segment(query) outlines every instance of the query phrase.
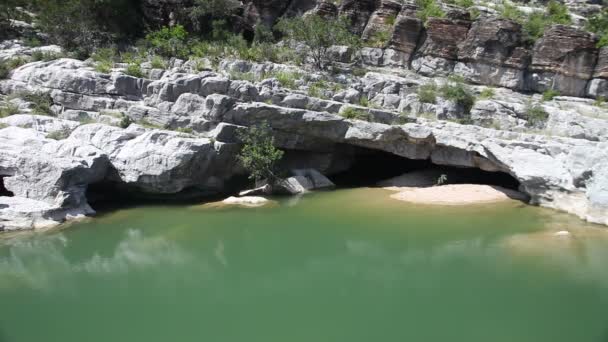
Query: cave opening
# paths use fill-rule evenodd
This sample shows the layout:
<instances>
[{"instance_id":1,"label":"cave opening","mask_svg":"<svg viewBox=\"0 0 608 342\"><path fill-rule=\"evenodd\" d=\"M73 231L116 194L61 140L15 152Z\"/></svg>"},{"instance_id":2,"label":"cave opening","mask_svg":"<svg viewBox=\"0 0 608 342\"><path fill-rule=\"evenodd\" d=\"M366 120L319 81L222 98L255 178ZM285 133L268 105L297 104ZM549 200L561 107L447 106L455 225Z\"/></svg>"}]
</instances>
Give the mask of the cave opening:
<instances>
[{"instance_id":1,"label":"cave opening","mask_svg":"<svg viewBox=\"0 0 608 342\"><path fill-rule=\"evenodd\" d=\"M486 171L476 168L468 168L437 165L428 160L418 160L410 159L382 151L364 148L355 148L352 152L350 168L328 176L338 187L348 188L367 186L375 186L380 182L412 172L424 172L429 175L435 175L438 182L440 176L445 175L444 184L480 184L505 187L516 191L521 183L508 173Z\"/></svg>"},{"instance_id":2,"label":"cave opening","mask_svg":"<svg viewBox=\"0 0 608 342\"><path fill-rule=\"evenodd\" d=\"M14 195L12 192L5 188L4 181L5 176L1 176L0 174L0 197L13 197Z\"/></svg>"}]
</instances>

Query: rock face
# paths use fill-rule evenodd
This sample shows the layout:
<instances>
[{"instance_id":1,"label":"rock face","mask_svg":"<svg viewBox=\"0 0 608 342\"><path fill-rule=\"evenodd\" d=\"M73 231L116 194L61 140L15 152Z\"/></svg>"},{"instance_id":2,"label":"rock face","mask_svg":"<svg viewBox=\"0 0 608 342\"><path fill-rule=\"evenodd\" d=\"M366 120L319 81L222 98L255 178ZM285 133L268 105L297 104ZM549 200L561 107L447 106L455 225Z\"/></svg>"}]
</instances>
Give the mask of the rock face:
<instances>
[{"instance_id":1,"label":"rock face","mask_svg":"<svg viewBox=\"0 0 608 342\"><path fill-rule=\"evenodd\" d=\"M10 126L0 130L0 178L1 182L0 217L2 229L39 227L92 213L85 192L93 184L109 184L150 196L192 191L204 196L226 192L231 179L244 174L235 157L240 149L237 131L264 121L269 123L278 146L286 150L285 169L307 170L295 172L290 181L302 191L332 185L323 175L349 170L355 151L362 148L385 152L410 159L429 160L435 164L504 172L516 179L533 203L568 211L594 222L608 224L607 146L608 142L608 112L594 105L592 100L560 97L541 105L548 113L545 133L536 135L423 119L401 113L416 106L418 113L432 111L449 117L455 106L440 98L435 104L420 103L416 89L430 80L416 74L405 77L369 72L363 77L310 73L296 82L302 91L287 89L274 78L253 83L229 78L218 72L195 72L179 66L167 71L157 80L131 78L117 71L109 75L97 73L81 62L67 59L30 63L14 71L9 80L0 81L1 93L14 93L24 89L52 94L54 107L63 119L30 115L17 115L1 119L1 124ZM479 28L479 38L462 40L460 44L438 45L439 38L428 44L428 51L451 63L463 58L510 68L514 53L518 48L517 28L501 22ZM528 122L526 107L535 97L497 88L493 97L479 102L473 108L471 118L475 124L494 120L511 130L523 129ZM259 73L275 70L303 71L290 67L269 63L256 64L240 61L224 61L219 70ZM149 128L136 124L121 128L102 123L76 122L82 116L100 121L109 108L143 124L156 123L164 128ZM321 75L345 86L340 90L323 89L333 101L302 94ZM57 141L45 137L64 125L71 133L67 139ZM435 27L468 25L465 19L438 20ZM361 112L370 122L342 117L346 110ZM360 106L361 98L367 99L375 108Z\"/></svg>"},{"instance_id":2,"label":"rock face","mask_svg":"<svg viewBox=\"0 0 608 342\"><path fill-rule=\"evenodd\" d=\"M30 223L35 227L48 225L50 221L60 221L68 216L73 217L82 216L93 212L86 199L85 192L88 184L100 181L105 177L108 166L108 156L100 150L72 139L57 141L46 139L43 134L29 129L14 127L8 127L0 130L0 175L3 182L3 187L14 195L10 200L2 200L0 207L0 230L20 229L23 223Z\"/></svg>"},{"instance_id":3,"label":"rock face","mask_svg":"<svg viewBox=\"0 0 608 342\"><path fill-rule=\"evenodd\" d=\"M416 50L424 28L423 22L419 19L415 17L415 9L411 7L404 7L404 10L399 15L396 20L391 39L389 43L389 49L395 51L396 57L384 61L384 65L409 67L412 57Z\"/></svg>"},{"instance_id":4,"label":"rock face","mask_svg":"<svg viewBox=\"0 0 608 342\"><path fill-rule=\"evenodd\" d=\"M465 39L459 47L458 57L459 61L456 65L454 72L462 75L468 80L474 83L505 87L515 89L525 89L525 73L529 63L530 55L528 50L523 47L521 26L513 21L501 19L492 18L475 21Z\"/></svg>"},{"instance_id":5,"label":"rock face","mask_svg":"<svg viewBox=\"0 0 608 342\"><path fill-rule=\"evenodd\" d=\"M340 15L344 16L350 20L352 24L352 31L357 34L362 34L372 14L377 7L376 0L343 0L340 7Z\"/></svg>"},{"instance_id":6,"label":"rock face","mask_svg":"<svg viewBox=\"0 0 608 342\"><path fill-rule=\"evenodd\" d=\"M435 75L448 74L453 71L458 55L458 46L466 37L471 22L467 20L443 18L429 18L427 22L426 39L420 48L417 56L412 63L412 67L418 72L424 75Z\"/></svg>"},{"instance_id":7,"label":"rock face","mask_svg":"<svg viewBox=\"0 0 608 342\"><path fill-rule=\"evenodd\" d=\"M546 30L543 37L535 44L530 71L530 90L541 92L550 89L555 89L564 95L585 96L587 83L592 77L597 57L596 38L588 33L565 25L555 25Z\"/></svg>"}]
</instances>

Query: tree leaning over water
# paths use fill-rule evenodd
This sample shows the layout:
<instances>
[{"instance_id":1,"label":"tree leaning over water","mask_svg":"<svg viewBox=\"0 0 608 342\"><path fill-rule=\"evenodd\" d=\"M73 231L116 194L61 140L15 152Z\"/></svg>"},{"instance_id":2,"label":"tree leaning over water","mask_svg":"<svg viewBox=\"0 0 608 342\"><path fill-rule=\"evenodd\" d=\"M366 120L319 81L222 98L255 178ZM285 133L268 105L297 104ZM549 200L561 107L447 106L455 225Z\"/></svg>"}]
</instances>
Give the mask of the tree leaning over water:
<instances>
[{"instance_id":1,"label":"tree leaning over water","mask_svg":"<svg viewBox=\"0 0 608 342\"><path fill-rule=\"evenodd\" d=\"M256 181L267 180L269 184L273 184L281 180L276 174L276 164L283 156L284 152L276 147L274 139L271 133L271 127L266 121L260 124L254 125L238 133L239 140L244 144L238 156L238 158L246 169L250 174L250 178Z\"/></svg>"}]
</instances>

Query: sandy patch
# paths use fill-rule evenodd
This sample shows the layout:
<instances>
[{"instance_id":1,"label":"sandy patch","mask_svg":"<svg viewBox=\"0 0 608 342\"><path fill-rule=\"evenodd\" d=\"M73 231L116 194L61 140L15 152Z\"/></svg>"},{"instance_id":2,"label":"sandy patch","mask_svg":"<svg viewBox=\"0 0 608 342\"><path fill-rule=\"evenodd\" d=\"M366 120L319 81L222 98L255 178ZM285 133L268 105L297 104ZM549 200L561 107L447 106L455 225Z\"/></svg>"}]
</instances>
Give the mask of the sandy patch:
<instances>
[{"instance_id":1,"label":"sandy patch","mask_svg":"<svg viewBox=\"0 0 608 342\"><path fill-rule=\"evenodd\" d=\"M453 185L449 185L419 188L410 187L390 188L400 192L389 196L397 200L422 204L441 205L466 205L480 203L485 203L503 201L512 199L521 200L525 200L526 196L519 192L496 186L469 184L457 184Z\"/></svg>"}]
</instances>

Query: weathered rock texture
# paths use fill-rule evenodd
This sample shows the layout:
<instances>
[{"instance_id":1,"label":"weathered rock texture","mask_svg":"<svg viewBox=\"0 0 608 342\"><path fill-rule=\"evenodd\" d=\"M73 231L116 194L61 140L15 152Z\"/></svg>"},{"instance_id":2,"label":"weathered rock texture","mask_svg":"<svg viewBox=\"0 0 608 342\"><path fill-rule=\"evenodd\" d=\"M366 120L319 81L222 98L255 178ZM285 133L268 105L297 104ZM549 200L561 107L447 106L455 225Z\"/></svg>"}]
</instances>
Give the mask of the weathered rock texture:
<instances>
[{"instance_id":1,"label":"weathered rock texture","mask_svg":"<svg viewBox=\"0 0 608 342\"><path fill-rule=\"evenodd\" d=\"M255 83L227 78L223 73L195 71L182 62L174 61L175 66L154 80L126 76L117 69L109 75L98 73L84 63L66 58L51 62L36 62L24 65L11 73L9 80L0 81L0 92L5 94L25 91L51 93L54 110L64 119L26 115L30 107L23 101L24 114L2 119L1 123L10 126L0 130L0 177L4 196L0 197L0 229L36 228L92 213L85 191L94 184L110 184L150 196L178 194L187 190L206 195L224 193L232 177L244 175L235 158L239 150L238 130L265 121L270 124L278 145L287 151L284 162L287 169L315 169L326 175L347 170L351 165L353 151L361 147L390 153L404 158L429 160L436 164L508 173L521 183L520 190L529 195L533 203L570 212L594 222L608 224L608 111L592 106L592 100L563 97L542 104L549 114L544 133L538 135L515 132L528 124L525 106L535 98L505 89L497 89L493 98L478 102L472 110L471 121L479 125L490 119L508 131L422 119L400 113L434 113L438 117L460 116L463 112L454 103L440 98L435 104L420 103L416 88L429 80L416 74L403 77L370 72L363 77L335 76L345 90L324 90L332 100L321 99L282 87L277 79L266 79ZM509 38L517 29L499 22L507 36L495 41L489 34L478 42L463 40L461 46L483 45L484 49L464 48L468 55L488 63L505 63L513 56L507 48L493 52L491 46L512 42L513 51L517 49L517 38ZM256 64L240 61L223 61L220 70L258 73L294 69L271 63ZM102 123L76 122L80 117L102 121L109 111L120 112L137 122L160 125L164 128L149 128L136 124L121 128ZM458 58L459 45L440 46L435 43L427 49L454 61ZM350 120L340 116L350 107L362 111L370 121ZM52 133L64 128L72 132L66 140L49 139ZM450 27L469 24L461 19L447 19L436 23ZM354 105L363 97L376 108ZM310 80L333 76L308 73ZM298 80L299 88L306 89L310 81ZM181 129L192 133L181 133L168 129Z\"/></svg>"}]
</instances>

